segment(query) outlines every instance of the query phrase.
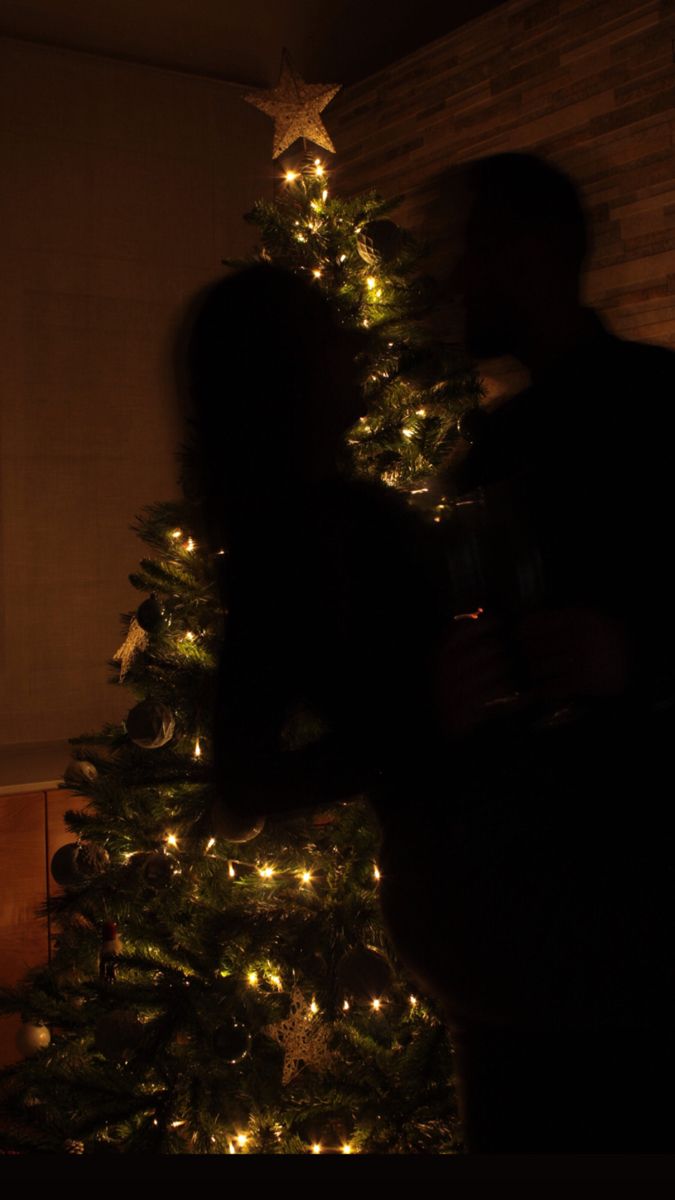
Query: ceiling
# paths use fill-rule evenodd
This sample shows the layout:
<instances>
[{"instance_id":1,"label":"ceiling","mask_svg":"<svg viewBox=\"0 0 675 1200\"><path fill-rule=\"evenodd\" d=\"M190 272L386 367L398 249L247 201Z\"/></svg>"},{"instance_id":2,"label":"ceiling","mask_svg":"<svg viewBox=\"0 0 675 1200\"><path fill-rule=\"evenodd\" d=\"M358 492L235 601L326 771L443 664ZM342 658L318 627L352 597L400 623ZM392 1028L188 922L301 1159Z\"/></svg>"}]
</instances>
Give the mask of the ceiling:
<instances>
[{"instance_id":1,"label":"ceiling","mask_svg":"<svg viewBox=\"0 0 675 1200\"><path fill-rule=\"evenodd\" d=\"M497 5L505 0L345 0L341 3L312 0L93 0L3 0L0 16L0 34L217 77L253 86L269 86L277 81L282 46L286 46L303 77L312 82L354 83Z\"/></svg>"}]
</instances>

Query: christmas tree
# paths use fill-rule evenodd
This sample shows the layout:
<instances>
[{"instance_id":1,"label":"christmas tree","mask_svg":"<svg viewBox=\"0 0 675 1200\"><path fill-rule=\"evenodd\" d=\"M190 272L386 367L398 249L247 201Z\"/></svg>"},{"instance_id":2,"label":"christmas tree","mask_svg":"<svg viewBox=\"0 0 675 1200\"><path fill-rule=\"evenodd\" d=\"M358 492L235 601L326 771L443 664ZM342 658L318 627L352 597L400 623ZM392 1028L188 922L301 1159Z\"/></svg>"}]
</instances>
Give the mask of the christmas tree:
<instances>
[{"instance_id":1,"label":"christmas tree","mask_svg":"<svg viewBox=\"0 0 675 1200\"><path fill-rule=\"evenodd\" d=\"M451 1054L447 1036L432 1003L414 992L384 934L378 909L378 829L365 799L270 821L246 831L223 825L214 808L212 717L217 663L226 619L215 584L218 550L207 546L194 449L188 442L179 453L185 502L148 505L132 527L152 552L129 579L146 597L135 612L123 614L125 641L108 665L136 699L123 723L72 738L73 756L62 784L88 801L66 816L74 841L56 852L50 870L62 890L49 904L58 933L51 962L0 996L0 1012L21 1012L23 1060L1 1072L1 1100L8 1118L0 1127L2 1148L91 1153L452 1153L461 1145L453 1103ZM369 330L371 337L361 359L365 416L349 434L354 470L408 493L412 503L431 496L429 480L453 443L458 413L480 393L477 380L457 350L430 337L423 319L434 292L419 270L420 246L388 216L394 205L373 194L346 199L331 196L326 161L314 154L285 169L275 200L257 203L249 216L261 233L256 256L309 275L330 295L344 323ZM429 519L441 521L445 502L436 495L429 503Z\"/></svg>"}]
</instances>

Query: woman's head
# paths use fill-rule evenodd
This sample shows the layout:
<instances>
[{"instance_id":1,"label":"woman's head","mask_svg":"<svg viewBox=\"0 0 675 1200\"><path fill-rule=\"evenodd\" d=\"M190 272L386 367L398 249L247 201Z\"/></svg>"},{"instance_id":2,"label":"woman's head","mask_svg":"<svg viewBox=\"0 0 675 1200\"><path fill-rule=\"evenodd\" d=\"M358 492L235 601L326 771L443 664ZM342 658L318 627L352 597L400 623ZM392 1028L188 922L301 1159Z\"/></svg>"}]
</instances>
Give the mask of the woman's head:
<instances>
[{"instance_id":1,"label":"woman's head","mask_svg":"<svg viewBox=\"0 0 675 1200\"><path fill-rule=\"evenodd\" d=\"M362 412L354 360L361 336L340 326L334 308L317 286L281 268L262 263L249 266L205 288L193 303L179 350L190 417L195 426L209 492L215 487L227 508L249 504L253 495L291 487L295 482L331 472L346 432Z\"/></svg>"}]
</instances>

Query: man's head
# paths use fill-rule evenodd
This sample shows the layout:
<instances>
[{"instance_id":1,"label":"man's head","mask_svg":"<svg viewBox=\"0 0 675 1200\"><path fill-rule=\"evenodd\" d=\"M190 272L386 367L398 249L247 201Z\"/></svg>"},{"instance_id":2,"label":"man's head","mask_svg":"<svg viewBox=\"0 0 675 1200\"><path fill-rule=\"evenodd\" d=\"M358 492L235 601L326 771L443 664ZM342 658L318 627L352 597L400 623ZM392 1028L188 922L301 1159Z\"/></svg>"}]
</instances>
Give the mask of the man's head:
<instances>
[{"instance_id":1,"label":"man's head","mask_svg":"<svg viewBox=\"0 0 675 1200\"><path fill-rule=\"evenodd\" d=\"M515 353L549 324L563 320L578 305L581 269L588 250L588 235L584 211L574 182L561 170L533 154L503 153L475 161L448 173L440 184L448 205L459 197L467 209L460 256L451 284L461 296L465 317L465 339L469 352L480 358Z\"/></svg>"}]
</instances>

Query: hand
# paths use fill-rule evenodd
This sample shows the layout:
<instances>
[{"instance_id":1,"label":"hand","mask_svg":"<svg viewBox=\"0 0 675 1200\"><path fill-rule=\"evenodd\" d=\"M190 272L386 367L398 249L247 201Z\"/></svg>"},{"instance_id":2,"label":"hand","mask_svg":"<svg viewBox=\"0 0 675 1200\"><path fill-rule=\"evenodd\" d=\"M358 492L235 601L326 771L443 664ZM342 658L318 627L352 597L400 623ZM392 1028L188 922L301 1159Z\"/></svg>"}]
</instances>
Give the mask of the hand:
<instances>
[{"instance_id":1,"label":"hand","mask_svg":"<svg viewBox=\"0 0 675 1200\"><path fill-rule=\"evenodd\" d=\"M455 621L439 656L435 684L437 711L442 731L453 740L462 740L482 723L500 711L512 708L518 699L515 663L499 623L492 617L481 615Z\"/></svg>"},{"instance_id":2,"label":"hand","mask_svg":"<svg viewBox=\"0 0 675 1200\"><path fill-rule=\"evenodd\" d=\"M607 697L622 695L627 688L628 658L625 624L619 619L594 609L579 606L549 611L544 610L531 614L520 622L517 635L529 672L532 698L541 701L569 700L575 697Z\"/></svg>"}]
</instances>

